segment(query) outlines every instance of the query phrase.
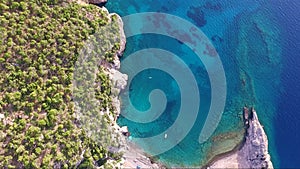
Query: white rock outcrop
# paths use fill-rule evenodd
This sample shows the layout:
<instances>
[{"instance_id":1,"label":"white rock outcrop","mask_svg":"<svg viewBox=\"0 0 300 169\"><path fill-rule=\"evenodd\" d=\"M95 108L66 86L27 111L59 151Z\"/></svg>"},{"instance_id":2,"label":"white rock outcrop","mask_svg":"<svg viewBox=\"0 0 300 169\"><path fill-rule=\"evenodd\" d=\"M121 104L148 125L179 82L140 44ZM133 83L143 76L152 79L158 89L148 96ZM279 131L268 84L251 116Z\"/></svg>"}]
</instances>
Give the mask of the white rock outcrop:
<instances>
[{"instance_id":1,"label":"white rock outcrop","mask_svg":"<svg viewBox=\"0 0 300 169\"><path fill-rule=\"evenodd\" d=\"M244 111L244 118L247 129L245 137L245 142L243 143L242 148L229 154L228 154L212 163L208 168L252 168L256 169L267 168L269 169L274 167L271 161L271 158L268 152L268 141L267 136L263 128L258 119L256 111L252 107L251 112L245 106Z\"/></svg>"},{"instance_id":2,"label":"white rock outcrop","mask_svg":"<svg viewBox=\"0 0 300 169\"><path fill-rule=\"evenodd\" d=\"M245 152L246 160L247 160L249 164L249 168L273 168L273 165L271 161L271 158L268 152L268 141L267 136L263 128L258 119L256 111L253 108L251 114L249 121L249 128L247 129L246 142L242 150Z\"/></svg>"}]
</instances>

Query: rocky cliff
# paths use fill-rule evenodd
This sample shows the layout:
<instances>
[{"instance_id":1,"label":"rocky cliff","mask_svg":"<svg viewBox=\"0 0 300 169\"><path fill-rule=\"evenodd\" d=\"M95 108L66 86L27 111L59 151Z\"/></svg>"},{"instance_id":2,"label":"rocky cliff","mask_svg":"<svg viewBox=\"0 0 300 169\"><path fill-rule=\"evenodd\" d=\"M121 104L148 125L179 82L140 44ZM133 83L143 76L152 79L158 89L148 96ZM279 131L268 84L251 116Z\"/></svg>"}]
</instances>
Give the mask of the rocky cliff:
<instances>
[{"instance_id":1,"label":"rocky cliff","mask_svg":"<svg viewBox=\"0 0 300 169\"><path fill-rule=\"evenodd\" d=\"M99 6L104 6L107 2L107 0L88 0L88 3L92 4L101 5Z\"/></svg>"},{"instance_id":2,"label":"rocky cliff","mask_svg":"<svg viewBox=\"0 0 300 169\"><path fill-rule=\"evenodd\" d=\"M260 123L256 112L253 107L249 112L249 109L245 107L244 110L244 117L246 129L247 129L245 137L245 141L240 149L227 155L220 159L212 163L209 168L273 168L273 167L268 150L268 142L266 134L263 129L263 127Z\"/></svg>"},{"instance_id":3,"label":"rocky cliff","mask_svg":"<svg viewBox=\"0 0 300 169\"><path fill-rule=\"evenodd\" d=\"M246 138L246 142L242 149L245 153L245 156L250 168L274 168L270 159L270 155L268 153L268 141L267 136L263 128L258 119L258 117L256 112L253 107L249 116L248 123L249 121Z\"/></svg>"}]
</instances>

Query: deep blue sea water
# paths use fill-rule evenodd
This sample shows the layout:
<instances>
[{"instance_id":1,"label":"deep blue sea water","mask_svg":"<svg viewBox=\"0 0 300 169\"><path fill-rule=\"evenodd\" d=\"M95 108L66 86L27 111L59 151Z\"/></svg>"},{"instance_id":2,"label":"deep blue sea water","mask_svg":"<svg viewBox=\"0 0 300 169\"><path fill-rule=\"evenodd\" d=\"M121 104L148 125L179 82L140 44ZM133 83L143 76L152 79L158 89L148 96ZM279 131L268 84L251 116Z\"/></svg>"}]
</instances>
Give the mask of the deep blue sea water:
<instances>
[{"instance_id":1,"label":"deep blue sea water","mask_svg":"<svg viewBox=\"0 0 300 169\"><path fill-rule=\"evenodd\" d=\"M212 136L205 143L199 144L198 138L210 105L211 91L209 79L201 61L195 56L194 52L182 43L169 37L151 34L135 36L128 38L126 48L123 59L137 51L149 48L158 48L167 50L177 55L187 64L197 80L197 84L201 91L199 94L201 98L199 113L201 113L189 134L172 149L157 156L160 161L170 166L199 166L203 165L216 155L230 150L241 141L243 134L243 128L241 116L241 112L244 105L255 106L259 117L266 130L269 140L269 149L275 167L300 167L300 137L299 132L300 126L298 122L300 117L299 108L300 85L299 84L300 60L299 56L300 50L299 16L300 2L296 0L286 1L279 1L247 0L243 1L233 0L176 0L167 0L163 1L153 0L110 0L106 6L110 12L116 12L122 16L142 12L162 12L178 16L191 22L204 32L214 45L223 63L227 81L227 91L226 104L220 124ZM129 85L130 92L129 97L134 107L141 111L147 110L150 106L148 99L151 90L158 89L163 90L168 100L163 114L153 122L143 124L132 121L121 116L118 121L119 125L127 125L134 139L153 136L164 132L177 118L180 106L180 92L175 80L166 73L156 69L149 69L137 74ZM144 142L137 142L140 147L151 150L151 145ZM130 111L130 108L123 99L122 112ZM123 69L121 60L121 71L128 73Z\"/></svg>"},{"instance_id":2,"label":"deep blue sea water","mask_svg":"<svg viewBox=\"0 0 300 169\"><path fill-rule=\"evenodd\" d=\"M300 1L295 0L291 1L280 1L276 2L277 10L277 15L283 28L282 38L283 46L283 69L281 77L282 87L278 104L276 115L274 122L275 139L276 147L278 153L280 165L278 165L282 168L300 168L300 136L299 132L300 128L300 81L300 56L299 58L300 50L300 10Z\"/></svg>"}]
</instances>

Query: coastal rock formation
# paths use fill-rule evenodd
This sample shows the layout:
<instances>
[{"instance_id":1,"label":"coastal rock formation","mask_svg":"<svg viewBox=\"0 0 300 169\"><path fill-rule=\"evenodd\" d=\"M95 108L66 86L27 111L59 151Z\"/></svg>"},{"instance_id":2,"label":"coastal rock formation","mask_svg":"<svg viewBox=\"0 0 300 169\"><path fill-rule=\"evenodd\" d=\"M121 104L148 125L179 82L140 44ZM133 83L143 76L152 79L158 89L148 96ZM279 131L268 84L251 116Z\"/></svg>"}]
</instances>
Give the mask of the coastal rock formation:
<instances>
[{"instance_id":1,"label":"coastal rock formation","mask_svg":"<svg viewBox=\"0 0 300 169\"><path fill-rule=\"evenodd\" d=\"M88 3L97 5L104 6L107 2L107 0L88 0Z\"/></svg>"},{"instance_id":2,"label":"coastal rock formation","mask_svg":"<svg viewBox=\"0 0 300 169\"><path fill-rule=\"evenodd\" d=\"M209 168L273 168L272 162L271 162L269 153L268 152L268 142L267 137L263 129L263 127L260 123L256 111L252 108L250 112L249 112L248 108L244 108L244 114L245 126L247 127L247 131L245 137L245 141L243 144L242 148L214 162Z\"/></svg>"},{"instance_id":3,"label":"coastal rock formation","mask_svg":"<svg viewBox=\"0 0 300 169\"><path fill-rule=\"evenodd\" d=\"M120 37L120 48L115 57L112 65L109 65L112 67L109 67L107 74L109 75L112 85L112 93L111 98L112 96L112 102L116 110L115 113L115 117L118 117L120 113L120 104L119 95L121 91L122 90L126 88L128 76L125 74L123 74L119 71L120 67L120 62L119 58L123 53L124 49L125 51L126 39L125 34L123 28L123 22L120 16L114 13L111 13L110 16L115 15L118 17L118 22L120 33L119 31ZM108 9L104 8L102 9L106 10ZM115 118L114 122L116 120Z\"/></svg>"},{"instance_id":4,"label":"coastal rock formation","mask_svg":"<svg viewBox=\"0 0 300 169\"><path fill-rule=\"evenodd\" d=\"M122 146L124 146L121 151L124 153L123 157L120 163L116 165L116 164L113 166L120 168L139 168L137 167L144 168L165 168L160 165L152 162L145 154L142 150L129 141L126 141L126 144ZM119 116L121 111L120 109L121 105L119 98L120 91L126 88L128 76L125 74L123 74L118 70L120 67L119 59L116 57L114 63L114 67L109 69L108 73L112 83L112 102L115 108L115 117ZM125 126L121 127L116 123L116 119L113 119L112 115L107 114L114 123L113 126L115 128L116 132L120 132L124 136L129 136L128 128ZM121 39L121 48L120 53L124 50L125 42L125 38Z\"/></svg>"},{"instance_id":5,"label":"coastal rock formation","mask_svg":"<svg viewBox=\"0 0 300 169\"><path fill-rule=\"evenodd\" d=\"M127 83L128 76L125 74L123 74L116 69L112 69L114 68L110 69L108 73L112 83L112 92L111 99L112 97L112 102L115 108L115 117L118 117L120 113L121 109L120 111L121 104L119 98L118 98L121 91L122 90L126 87ZM115 118L114 121L116 120Z\"/></svg>"},{"instance_id":6,"label":"coastal rock formation","mask_svg":"<svg viewBox=\"0 0 300 169\"><path fill-rule=\"evenodd\" d=\"M115 108L115 115L113 117L107 113L111 121L113 121L113 127L115 128L116 132L126 136L130 135L126 126L120 127L116 122L117 119L112 119L119 116L121 112L120 108L121 104L119 97L120 92L126 88L128 77L127 75L122 73L119 71L120 67L120 62L119 57L121 57L125 49L126 41L126 37L123 28L123 22L120 16L114 13L109 14L112 15L117 15L118 19L120 31L120 48L115 57L113 62L110 66L106 73L109 75L112 85L112 92L111 99L112 97L112 102ZM127 142L121 150L124 154L121 160L118 164L112 165L117 168L139 168L137 167L144 168L166 168L158 163L154 163L142 150L135 145L129 141L125 141ZM103 10L107 10L105 7Z\"/></svg>"},{"instance_id":7,"label":"coastal rock formation","mask_svg":"<svg viewBox=\"0 0 300 169\"><path fill-rule=\"evenodd\" d=\"M252 112L250 115L249 123L249 127L247 131L246 142L243 148L247 154L247 159L251 168L274 168L270 159L270 155L268 153L268 142L267 137L263 129L263 127L260 123L258 119L256 111L252 108Z\"/></svg>"},{"instance_id":8,"label":"coastal rock formation","mask_svg":"<svg viewBox=\"0 0 300 169\"><path fill-rule=\"evenodd\" d=\"M118 17L118 23L120 30L119 35L120 33L120 48L116 55L114 59L113 64L107 65L108 66L105 72L109 75L111 82L112 86L111 93L112 103L115 109L113 117L108 111L106 114L113 123L112 126L117 134L122 134L122 136L129 136L128 130L126 126L120 127L116 122L116 118L121 114L120 106L121 108L121 103L119 99L119 95L121 91L125 88L127 84L128 76L124 74L119 71L120 67L120 62L119 57L121 57L125 49L126 39L125 34L123 28L123 22L120 16L114 13L111 13L110 16L115 15ZM106 162L111 164L115 168L138 168L136 167L145 168L165 168L159 164L153 163L150 158L148 158L142 150L129 141L125 141L125 138L121 139L123 146L120 150L124 154L121 160L118 164L114 164L113 160ZM102 9L108 12L106 8Z\"/></svg>"}]
</instances>

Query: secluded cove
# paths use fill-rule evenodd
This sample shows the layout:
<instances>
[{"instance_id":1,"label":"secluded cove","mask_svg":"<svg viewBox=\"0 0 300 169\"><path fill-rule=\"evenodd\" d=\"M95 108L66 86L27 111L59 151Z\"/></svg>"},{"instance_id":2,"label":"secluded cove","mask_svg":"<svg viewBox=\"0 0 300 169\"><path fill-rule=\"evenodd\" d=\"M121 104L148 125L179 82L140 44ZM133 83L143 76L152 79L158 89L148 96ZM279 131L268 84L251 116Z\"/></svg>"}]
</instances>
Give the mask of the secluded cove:
<instances>
[{"instance_id":1,"label":"secluded cove","mask_svg":"<svg viewBox=\"0 0 300 169\"><path fill-rule=\"evenodd\" d=\"M242 109L244 105L255 106L268 135L271 155L276 167L276 152L274 143L272 121L276 108L277 101L276 94L272 92L278 90L280 69L281 47L279 41L279 28L272 15L271 5L263 1L250 2L246 3L219 1L200 2L196 1L138 1L134 0L126 1L111 1L105 6L112 12L116 12L122 16L142 12L164 12L181 17L193 23L204 32L216 48L224 66L227 82L227 97L226 104L220 124L212 136L204 143L199 144L199 135L204 123L210 106L211 90L209 79L201 61L196 57L194 52L183 43L165 36L152 34L139 35L128 38L126 48L123 59L135 52L149 48L160 48L174 53L188 65L196 78L201 98L199 114L193 127L187 136L173 148L154 157L161 162L170 166L203 166L215 156L231 150L242 141L244 134L242 115ZM148 98L152 90L159 89L164 92L167 98L166 108L159 118L149 123L138 123L125 118L121 115L118 121L119 125L127 125L133 139L148 137L163 133L177 118L180 105L180 92L176 83L168 74L159 70L149 69L136 75L129 85L130 90L129 95L130 100L135 108L144 111L148 109L150 105ZM160 144L158 140L157 145L153 145L145 142L136 142L139 146L145 149L149 149ZM122 104L121 111L124 113L132 109L127 104ZM121 59L121 71L129 75L122 67ZM121 97L123 103L129 102Z\"/></svg>"}]
</instances>

